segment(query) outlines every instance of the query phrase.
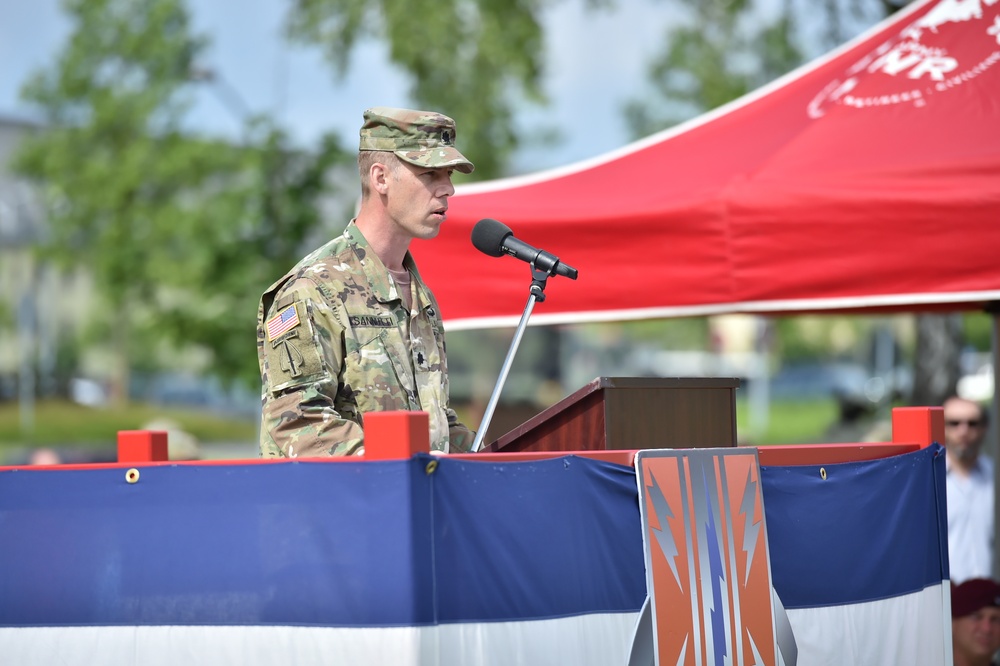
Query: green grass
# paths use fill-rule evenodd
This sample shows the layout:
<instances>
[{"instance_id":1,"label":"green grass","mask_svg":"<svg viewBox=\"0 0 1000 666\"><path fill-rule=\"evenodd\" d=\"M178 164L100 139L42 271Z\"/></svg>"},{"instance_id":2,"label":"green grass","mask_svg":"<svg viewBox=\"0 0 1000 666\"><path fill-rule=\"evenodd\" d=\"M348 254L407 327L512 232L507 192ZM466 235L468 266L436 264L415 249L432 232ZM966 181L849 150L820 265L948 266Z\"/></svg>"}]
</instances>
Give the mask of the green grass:
<instances>
[{"instance_id":1,"label":"green grass","mask_svg":"<svg viewBox=\"0 0 1000 666\"><path fill-rule=\"evenodd\" d=\"M140 429L150 421L168 419L204 443L227 441L252 441L256 439L256 426L252 419L243 420L226 418L195 410L170 409L141 404L132 404L120 407L92 408L65 401L45 401L36 403L33 416L33 427L29 433L22 430L22 417L18 402L0 404L0 447L75 446L115 446L118 431Z\"/></svg>"},{"instance_id":2,"label":"green grass","mask_svg":"<svg viewBox=\"0 0 1000 666\"><path fill-rule=\"evenodd\" d=\"M757 445L813 443L824 441L824 436L838 420L838 410L836 402L831 399L818 399L775 402L770 403L766 430L758 435L752 433L749 406L745 400L737 400L737 432L740 442Z\"/></svg>"},{"instance_id":3,"label":"green grass","mask_svg":"<svg viewBox=\"0 0 1000 666\"><path fill-rule=\"evenodd\" d=\"M253 420L228 419L197 410L166 409L143 404L133 404L121 407L92 408L61 401L47 401L36 404L34 415L34 430L29 433L22 431L20 410L16 402L0 404L0 451L48 446L55 447L71 446L75 447L110 448L115 446L118 431L140 429L153 420L169 419L204 444L216 442L256 442L256 426ZM746 400L737 400L737 431L741 442L762 445L821 442L837 420L837 404L832 400L808 400L771 403L766 430L757 437L750 429L750 413Z\"/></svg>"}]
</instances>

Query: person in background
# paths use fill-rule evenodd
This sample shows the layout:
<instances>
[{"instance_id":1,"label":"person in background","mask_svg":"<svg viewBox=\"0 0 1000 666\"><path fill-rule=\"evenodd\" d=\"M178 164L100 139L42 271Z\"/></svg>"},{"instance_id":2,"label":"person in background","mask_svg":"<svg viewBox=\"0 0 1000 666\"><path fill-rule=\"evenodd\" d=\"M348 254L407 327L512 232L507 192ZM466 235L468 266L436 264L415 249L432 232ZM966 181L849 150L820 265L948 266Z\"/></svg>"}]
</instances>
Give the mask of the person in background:
<instances>
[{"instance_id":1,"label":"person in background","mask_svg":"<svg viewBox=\"0 0 1000 666\"><path fill-rule=\"evenodd\" d=\"M473 433L460 422L450 404L442 316L433 294L421 279L409 250L412 239L434 239L446 218L449 197L453 194L452 172L471 173L474 167L455 147L456 126L452 119L439 113L379 107L365 110L358 155L362 197L358 214L341 235L307 256L263 294L258 310L258 355L262 378L261 457L279 457L360 455L364 452L364 413L376 411L427 411L431 450L446 452L469 451L474 440Z\"/></svg>"},{"instance_id":2,"label":"person in background","mask_svg":"<svg viewBox=\"0 0 1000 666\"><path fill-rule=\"evenodd\" d=\"M202 457L198 438L183 429L180 424L169 418L157 418L144 424L140 429L151 431L163 431L167 432L168 452L168 459L172 461L191 461L200 460Z\"/></svg>"},{"instance_id":3,"label":"person in background","mask_svg":"<svg viewBox=\"0 0 1000 666\"><path fill-rule=\"evenodd\" d=\"M29 465L57 465L64 462L59 452L52 448L44 447L33 450L27 461Z\"/></svg>"},{"instance_id":4,"label":"person in background","mask_svg":"<svg viewBox=\"0 0 1000 666\"><path fill-rule=\"evenodd\" d=\"M978 403L952 395L943 402L947 474L946 478L950 577L953 582L959 583L967 579L992 576L994 544L994 474L993 461L981 452L987 424L987 413Z\"/></svg>"},{"instance_id":5,"label":"person in background","mask_svg":"<svg viewBox=\"0 0 1000 666\"><path fill-rule=\"evenodd\" d=\"M989 578L975 578L958 585L951 584L953 666L988 666L995 663L993 659L994 655L1000 648L1000 584Z\"/></svg>"}]
</instances>

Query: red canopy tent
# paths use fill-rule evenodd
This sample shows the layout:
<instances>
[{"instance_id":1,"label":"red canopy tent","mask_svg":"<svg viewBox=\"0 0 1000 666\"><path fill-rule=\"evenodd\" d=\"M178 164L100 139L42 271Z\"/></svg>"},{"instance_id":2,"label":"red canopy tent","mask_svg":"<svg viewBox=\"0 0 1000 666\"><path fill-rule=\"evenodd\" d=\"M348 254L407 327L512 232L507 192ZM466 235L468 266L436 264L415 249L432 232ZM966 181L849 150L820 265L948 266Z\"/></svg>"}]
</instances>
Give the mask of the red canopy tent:
<instances>
[{"instance_id":1,"label":"red canopy tent","mask_svg":"<svg viewBox=\"0 0 1000 666\"><path fill-rule=\"evenodd\" d=\"M496 218L511 227L518 238L555 254L580 271L576 282L558 276L548 281L546 301L533 309L532 324L649 318L734 312L792 312L905 308L975 309L1000 295L1000 4L963 0L925 0L914 3L849 44L758 91L706 115L593 160L529 176L461 186L451 201L447 220L438 239L413 246L423 277L433 286L449 329L515 325L524 308L531 277L526 264L511 258L489 258L470 245L470 231L481 217Z\"/></svg>"}]
</instances>

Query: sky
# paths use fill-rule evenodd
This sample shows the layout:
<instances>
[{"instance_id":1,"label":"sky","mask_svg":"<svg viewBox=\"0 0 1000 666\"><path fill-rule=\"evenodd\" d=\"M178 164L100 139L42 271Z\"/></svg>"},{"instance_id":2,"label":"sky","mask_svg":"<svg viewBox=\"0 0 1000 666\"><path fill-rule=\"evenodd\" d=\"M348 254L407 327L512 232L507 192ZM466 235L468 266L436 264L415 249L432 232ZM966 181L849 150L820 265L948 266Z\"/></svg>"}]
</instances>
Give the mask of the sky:
<instances>
[{"instance_id":1,"label":"sky","mask_svg":"<svg viewBox=\"0 0 1000 666\"><path fill-rule=\"evenodd\" d=\"M200 130L237 137L242 110L274 113L297 141L305 145L330 129L346 139L356 136L365 109L371 106L411 106L406 79L388 63L384 47L376 42L366 43L352 54L352 63L365 63L365 71L355 65L342 80L336 80L332 68L323 61L318 49L289 45L281 34L287 0L188 0L195 30L212 40L202 65L216 72L221 83L214 89L206 85L198 92L191 123ZM657 53L670 17L670 4L653 0L625 0L618 9L585 10L580 0L563 0L544 12L547 46L545 89L552 103L543 109L527 106L518 113L517 124L526 132L537 126L562 128L562 141L556 146L528 146L514 157L513 172L525 173L569 164L615 150L630 141L621 110L645 81L646 63ZM0 116L30 117L30 109L18 99L19 89L30 73L51 64L71 30L57 0L0 0ZM461 138L461 119L457 119Z\"/></svg>"}]
</instances>

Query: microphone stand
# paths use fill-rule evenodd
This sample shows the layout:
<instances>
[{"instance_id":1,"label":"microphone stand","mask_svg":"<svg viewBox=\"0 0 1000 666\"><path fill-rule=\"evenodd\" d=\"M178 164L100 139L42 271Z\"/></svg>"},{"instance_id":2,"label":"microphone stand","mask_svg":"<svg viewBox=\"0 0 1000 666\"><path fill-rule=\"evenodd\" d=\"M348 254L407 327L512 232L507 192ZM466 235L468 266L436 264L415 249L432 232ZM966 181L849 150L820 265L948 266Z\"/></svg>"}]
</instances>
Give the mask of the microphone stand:
<instances>
[{"instance_id":1,"label":"microphone stand","mask_svg":"<svg viewBox=\"0 0 1000 666\"><path fill-rule=\"evenodd\" d=\"M500 394L512 364L516 350L519 345L529 318L535 303L545 301L544 291L548 277L554 270L558 260L550 261L541 253L531 264L532 278L527 302L491 396L476 434L471 450L474 453L479 451L499 399ZM548 270L542 270L537 264L548 264Z\"/></svg>"}]
</instances>

